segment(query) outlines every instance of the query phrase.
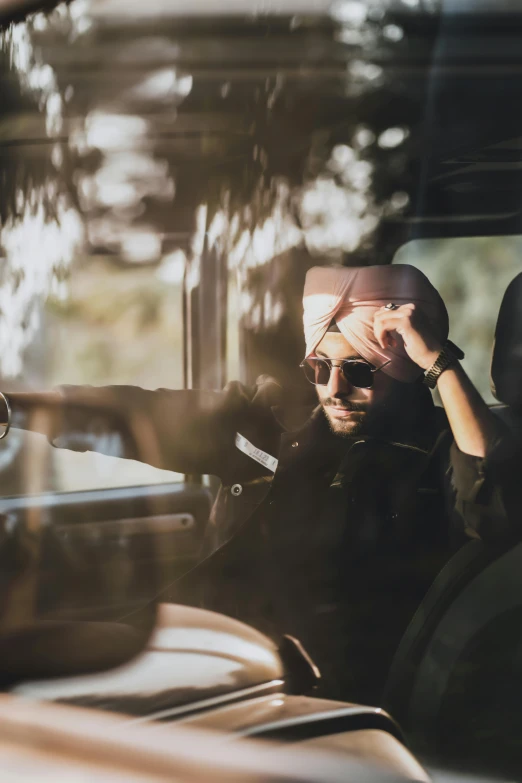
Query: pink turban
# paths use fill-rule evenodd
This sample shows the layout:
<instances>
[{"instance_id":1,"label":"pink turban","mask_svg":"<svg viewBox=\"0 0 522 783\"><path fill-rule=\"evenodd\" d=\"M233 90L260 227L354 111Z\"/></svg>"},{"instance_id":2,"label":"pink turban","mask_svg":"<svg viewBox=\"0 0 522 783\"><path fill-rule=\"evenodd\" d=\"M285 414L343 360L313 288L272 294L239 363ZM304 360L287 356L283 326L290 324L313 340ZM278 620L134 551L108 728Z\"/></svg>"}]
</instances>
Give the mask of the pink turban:
<instances>
[{"instance_id":1,"label":"pink turban","mask_svg":"<svg viewBox=\"0 0 522 783\"><path fill-rule=\"evenodd\" d=\"M306 344L306 357L313 355L333 319L345 338L362 357L376 366L392 361L382 371L398 381L411 382L420 376L421 370L407 355L401 337L394 333L398 346L382 349L376 339L373 328L375 314L379 308L391 302L400 305L413 302L426 316L440 340L445 341L449 332L448 316L444 303L436 290L422 272L410 265L386 265L362 267L336 267L328 266L311 268L307 273L304 291L304 329Z\"/></svg>"}]
</instances>

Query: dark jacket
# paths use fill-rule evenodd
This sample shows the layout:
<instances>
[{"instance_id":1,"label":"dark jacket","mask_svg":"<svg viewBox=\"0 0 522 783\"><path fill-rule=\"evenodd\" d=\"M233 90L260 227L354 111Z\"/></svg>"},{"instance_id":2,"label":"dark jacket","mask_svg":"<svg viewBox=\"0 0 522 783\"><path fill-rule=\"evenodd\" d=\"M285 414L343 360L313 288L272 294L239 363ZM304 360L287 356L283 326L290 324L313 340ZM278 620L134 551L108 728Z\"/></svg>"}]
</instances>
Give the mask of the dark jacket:
<instances>
[{"instance_id":1,"label":"dark jacket","mask_svg":"<svg viewBox=\"0 0 522 783\"><path fill-rule=\"evenodd\" d=\"M272 378L261 377L253 388L237 382L231 383L222 391L178 390L160 389L152 391L132 386L60 386L63 402L51 417L48 438L53 446L80 451L90 450L114 456L135 459L162 469L187 474L214 475L220 478L221 486L209 524L205 553L219 547L236 532L268 494L274 477L273 472L238 449L236 439L237 432L264 452L278 459L276 478L287 477L294 463L313 465L323 452L342 450L348 441L328 437L328 429L319 427L322 435L305 448L301 429L305 438L312 421L322 422L322 415L318 409L312 417L312 407L285 410L282 389ZM477 483L487 475L488 461L462 454L452 441L444 411L433 407L431 399L416 427L404 437L400 425L392 438L380 439L394 454L408 453L417 476L429 475L440 493L443 484L451 485L449 504L468 511L477 495ZM464 530L464 524L458 521L455 526ZM14 426L28 426L19 420ZM101 411L93 415L93 407Z\"/></svg>"},{"instance_id":2,"label":"dark jacket","mask_svg":"<svg viewBox=\"0 0 522 783\"><path fill-rule=\"evenodd\" d=\"M406 437L345 439L332 434L320 407L306 416L304 424L290 423L279 385L264 378L253 389L233 382L222 392L144 390L133 387L63 387L66 404L54 422L50 440L54 445L136 458L164 469L193 474L215 474L222 482L210 519L201 562L163 598L223 612L241 619L276 637L286 632L301 639L324 672L326 695L377 703L389 663L400 638L432 580L452 550L452 537L459 542L463 526L452 511L470 489L454 483L449 456L450 439L442 410L435 409L427 392L423 413ZM95 403L123 414L140 443L123 439L116 454L110 417L86 415L70 403ZM278 460L276 472L240 450L236 444L237 433L263 453ZM454 464L472 460L453 448Z\"/></svg>"}]
</instances>

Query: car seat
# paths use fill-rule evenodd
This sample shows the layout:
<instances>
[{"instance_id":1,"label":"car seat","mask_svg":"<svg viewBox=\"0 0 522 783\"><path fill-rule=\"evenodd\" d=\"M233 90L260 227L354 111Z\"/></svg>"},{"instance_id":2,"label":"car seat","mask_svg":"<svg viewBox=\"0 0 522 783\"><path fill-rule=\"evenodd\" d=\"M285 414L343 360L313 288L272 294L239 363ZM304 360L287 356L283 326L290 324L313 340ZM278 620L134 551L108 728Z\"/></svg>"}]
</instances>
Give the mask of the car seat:
<instances>
[{"instance_id":1,"label":"car seat","mask_svg":"<svg viewBox=\"0 0 522 783\"><path fill-rule=\"evenodd\" d=\"M520 770L522 762L522 712L516 697L522 685L522 544L518 535L492 544L476 540L468 542L447 562L419 607L400 644L391 667L382 704L401 724L415 752L428 758L466 768L508 774ZM507 288L499 313L491 369L491 389L500 403L491 408L513 436L513 442L522 445L522 273ZM522 498L522 481L513 480L510 514L518 516L518 497ZM510 462L515 480L519 461Z\"/></svg>"}]
</instances>

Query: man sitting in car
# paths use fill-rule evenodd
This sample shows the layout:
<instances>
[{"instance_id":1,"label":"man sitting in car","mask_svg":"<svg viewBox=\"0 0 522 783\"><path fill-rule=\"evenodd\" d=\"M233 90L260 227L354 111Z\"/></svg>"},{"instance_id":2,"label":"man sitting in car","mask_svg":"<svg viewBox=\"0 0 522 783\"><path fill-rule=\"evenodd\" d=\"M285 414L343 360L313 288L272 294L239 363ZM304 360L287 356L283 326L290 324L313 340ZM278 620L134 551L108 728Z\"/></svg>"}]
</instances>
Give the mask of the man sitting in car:
<instances>
[{"instance_id":1,"label":"man sitting in car","mask_svg":"<svg viewBox=\"0 0 522 783\"><path fill-rule=\"evenodd\" d=\"M459 526L448 522L456 498L470 489L447 480L448 468L457 465L454 477L467 475L461 464L485 459L495 439L496 426L490 412L460 366L461 351L448 341L448 313L438 293L420 271L407 265L367 267L315 267L308 272L304 293L305 375L316 387L319 406L302 412L273 379L261 378L253 389L234 381L221 392L189 390L145 390L130 386L64 387L50 394L9 394L14 425L43 431L53 445L139 459L164 469L191 474L213 474L221 478L221 487L210 518L202 562L164 597L224 612L251 623L277 637L286 632L301 639L323 671L326 695L377 703L395 646L426 590L460 536ZM115 426L107 409L126 420L146 447L138 454L122 436L118 454L106 448ZM445 412L435 407L429 390L437 385ZM100 406L100 416L93 416L92 406Z\"/></svg>"}]
</instances>

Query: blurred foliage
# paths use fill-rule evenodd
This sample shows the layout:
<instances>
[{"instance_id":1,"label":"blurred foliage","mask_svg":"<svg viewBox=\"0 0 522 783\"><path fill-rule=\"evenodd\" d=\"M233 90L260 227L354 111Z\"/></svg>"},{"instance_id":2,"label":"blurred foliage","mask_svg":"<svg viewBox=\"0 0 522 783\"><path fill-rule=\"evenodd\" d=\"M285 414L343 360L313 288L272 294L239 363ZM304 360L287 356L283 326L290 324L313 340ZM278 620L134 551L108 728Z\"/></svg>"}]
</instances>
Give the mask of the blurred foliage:
<instances>
[{"instance_id":1,"label":"blurred foliage","mask_svg":"<svg viewBox=\"0 0 522 783\"><path fill-rule=\"evenodd\" d=\"M67 297L63 299L49 298L42 315L44 344L40 347L45 356L40 382L47 386L63 384L133 384L152 389L160 387L179 388L182 384L182 354L181 281L166 281L159 270L149 268L115 267L111 260L98 257L87 259L81 257L72 265ZM90 452L82 454L52 449L50 455L53 467L53 475L49 489L74 490L180 481L180 475L127 460L119 460Z\"/></svg>"},{"instance_id":2,"label":"blurred foliage","mask_svg":"<svg viewBox=\"0 0 522 783\"><path fill-rule=\"evenodd\" d=\"M154 270L141 268L120 270L101 257L86 263L77 263L71 276L68 296L65 300L49 299L45 311L45 333L47 362L45 383L89 383L94 385L112 383L134 383L149 389L164 386L175 388L182 386L182 348L181 287L179 283L166 283Z\"/></svg>"},{"instance_id":3,"label":"blurred foliage","mask_svg":"<svg viewBox=\"0 0 522 783\"><path fill-rule=\"evenodd\" d=\"M211 19L183 23L165 19L159 36L157 20L139 28L123 19L116 32L99 11L91 19L87 5L73 2L9 28L0 37L0 150L0 230L23 219L25 207L43 209L46 219L66 235L56 205L61 193L87 230L87 239L65 264L48 252L50 282L27 294L18 319L23 329L37 309L44 325L28 354L23 374L26 379L32 362L40 367L36 383L134 383L147 387L181 385L181 282L167 283L157 273L163 257L181 247L197 274L196 212L207 203L206 226L237 273L234 309L229 308L235 352L239 356L237 324L241 318L248 372L281 372L291 366L296 378L302 343L300 294L307 267L333 260L351 264L388 263L407 236L408 225L393 219L415 204L425 127L425 97L422 81L414 92L384 64L403 61L410 45L407 31L386 24L385 16L365 13L297 18ZM487 376L494 323L504 288L517 271L519 240L501 238L411 242L397 253L397 260L420 265L440 290L451 314L452 336L467 351L466 366L483 394L490 400ZM147 269L131 264L124 248L136 246L131 232L139 223L155 238ZM11 257L3 259L2 275L16 293L24 277L36 274L20 246L16 265ZM150 90L158 73L172 77L166 92ZM116 202L123 192L131 195L129 205ZM119 121L125 155L116 142ZM227 71L227 79L216 78L215 68Z\"/></svg>"},{"instance_id":4,"label":"blurred foliage","mask_svg":"<svg viewBox=\"0 0 522 783\"><path fill-rule=\"evenodd\" d=\"M410 242L401 248L394 259L395 263L409 263L422 270L440 293L447 306L450 318L450 336L466 353L464 367L487 402L495 402L490 389L489 376L495 326L501 301L508 284L522 269L522 237L467 238L436 240L419 240Z\"/></svg>"}]
</instances>

